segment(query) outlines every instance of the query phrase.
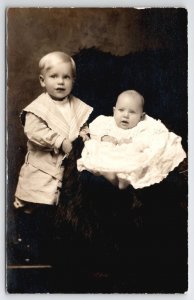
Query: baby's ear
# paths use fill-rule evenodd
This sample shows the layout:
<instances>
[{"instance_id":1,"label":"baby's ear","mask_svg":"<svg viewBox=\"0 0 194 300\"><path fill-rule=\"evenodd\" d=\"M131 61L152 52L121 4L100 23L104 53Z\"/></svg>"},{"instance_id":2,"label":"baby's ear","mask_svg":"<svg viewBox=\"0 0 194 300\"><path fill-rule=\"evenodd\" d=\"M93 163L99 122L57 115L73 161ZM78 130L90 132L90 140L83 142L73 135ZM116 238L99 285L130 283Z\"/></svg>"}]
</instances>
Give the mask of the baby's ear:
<instances>
[{"instance_id":1,"label":"baby's ear","mask_svg":"<svg viewBox=\"0 0 194 300\"><path fill-rule=\"evenodd\" d=\"M39 76L40 83L42 87L45 87L45 84L44 77L41 73Z\"/></svg>"},{"instance_id":2,"label":"baby's ear","mask_svg":"<svg viewBox=\"0 0 194 300\"><path fill-rule=\"evenodd\" d=\"M143 112L141 116L141 120L143 120L145 117L145 112Z\"/></svg>"},{"instance_id":3,"label":"baby's ear","mask_svg":"<svg viewBox=\"0 0 194 300\"><path fill-rule=\"evenodd\" d=\"M113 107L113 115L115 111L115 107Z\"/></svg>"}]
</instances>

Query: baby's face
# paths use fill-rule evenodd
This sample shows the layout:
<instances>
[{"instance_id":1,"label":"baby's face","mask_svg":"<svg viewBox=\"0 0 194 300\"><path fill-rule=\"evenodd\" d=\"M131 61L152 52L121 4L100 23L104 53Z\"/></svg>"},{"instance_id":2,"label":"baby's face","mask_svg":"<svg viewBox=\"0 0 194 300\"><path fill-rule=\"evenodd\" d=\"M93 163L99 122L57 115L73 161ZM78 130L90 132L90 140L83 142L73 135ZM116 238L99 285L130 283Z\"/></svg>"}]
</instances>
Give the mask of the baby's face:
<instances>
[{"instance_id":1,"label":"baby's face","mask_svg":"<svg viewBox=\"0 0 194 300\"><path fill-rule=\"evenodd\" d=\"M143 115L143 111L141 99L140 98L125 94L119 96L116 105L117 106L113 108L114 112L114 118L117 125L119 127L123 129L129 129L134 127L138 124L141 119Z\"/></svg>"},{"instance_id":2,"label":"baby's face","mask_svg":"<svg viewBox=\"0 0 194 300\"><path fill-rule=\"evenodd\" d=\"M42 87L45 87L49 95L55 100L62 100L70 94L72 90L73 86L74 79L73 78L72 67L71 63L67 62L58 62L52 66L40 76L40 82Z\"/></svg>"}]
</instances>

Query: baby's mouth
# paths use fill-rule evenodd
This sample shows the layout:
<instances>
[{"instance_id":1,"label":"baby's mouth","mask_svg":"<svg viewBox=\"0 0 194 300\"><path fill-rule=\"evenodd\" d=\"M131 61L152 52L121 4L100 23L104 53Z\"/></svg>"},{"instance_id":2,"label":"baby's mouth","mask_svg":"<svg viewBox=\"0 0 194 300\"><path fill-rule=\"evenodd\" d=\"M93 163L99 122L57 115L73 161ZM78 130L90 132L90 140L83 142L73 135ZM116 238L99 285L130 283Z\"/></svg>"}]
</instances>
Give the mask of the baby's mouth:
<instances>
[{"instance_id":1,"label":"baby's mouth","mask_svg":"<svg viewBox=\"0 0 194 300\"><path fill-rule=\"evenodd\" d=\"M120 122L123 124L126 125L130 124L129 123L129 122L124 120Z\"/></svg>"}]
</instances>

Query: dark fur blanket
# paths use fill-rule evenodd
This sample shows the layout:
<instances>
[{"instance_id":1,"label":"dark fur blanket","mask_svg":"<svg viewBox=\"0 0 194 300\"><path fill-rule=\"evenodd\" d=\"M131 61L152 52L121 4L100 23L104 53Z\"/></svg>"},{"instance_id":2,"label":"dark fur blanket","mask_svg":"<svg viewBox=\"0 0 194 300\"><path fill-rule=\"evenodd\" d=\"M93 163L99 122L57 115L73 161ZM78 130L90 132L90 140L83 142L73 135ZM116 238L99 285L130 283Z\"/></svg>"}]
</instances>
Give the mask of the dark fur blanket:
<instances>
[{"instance_id":1,"label":"dark fur blanket","mask_svg":"<svg viewBox=\"0 0 194 300\"><path fill-rule=\"evenodd\" d=\"M139 266L141 274L144 269L143 266L147 264L154 269L156 266L160 267L168 263L170 267L172 260L175 266L177 265L177 256L183 258L178 260L181 265L185 265L187 246L187 189L186 164L182 164L175 170L162 182L153 186L139 190L135 190L130 187L124 190L120 190L114 186L101 176L95 176L89 172L85 171L79 173L77 170L76 160L80 157L83 146L83 142L80 137L73 142L73 148L69 156L64 162L65 170L62 187L60 201L57 208L56 219L56 231L54 247L58 254L53 256L59 266L65 265L65 270L69 264L72 269L72 264L94 269L100 267L102 269L116 266L115 269L119 274L118 267L131 269L133 265L136 273ZM176 248L176 255L173 253Z\"/></svg>"}]
</instances>

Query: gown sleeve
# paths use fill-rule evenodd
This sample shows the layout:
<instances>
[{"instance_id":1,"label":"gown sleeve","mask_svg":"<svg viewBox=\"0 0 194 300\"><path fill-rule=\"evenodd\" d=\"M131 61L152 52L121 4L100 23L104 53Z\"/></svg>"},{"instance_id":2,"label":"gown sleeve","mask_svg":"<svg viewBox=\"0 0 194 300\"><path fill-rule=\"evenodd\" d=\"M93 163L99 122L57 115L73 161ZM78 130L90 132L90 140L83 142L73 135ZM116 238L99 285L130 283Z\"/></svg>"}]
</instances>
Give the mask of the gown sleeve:
<instances>
[{"instance_id":1,"label":"gown sleeve","mask_svg":"<svg viewBox=\"0 0 194 300\"><path fill-rule=\"evenodd\" d=\"M110 126L109 117L108 117L101 115L94 119L89 125L90 134L91 138L93 138L97 140L101 140L101 137L105 135L109 135L110 133Z\"/></svg>"}]
</instances>

